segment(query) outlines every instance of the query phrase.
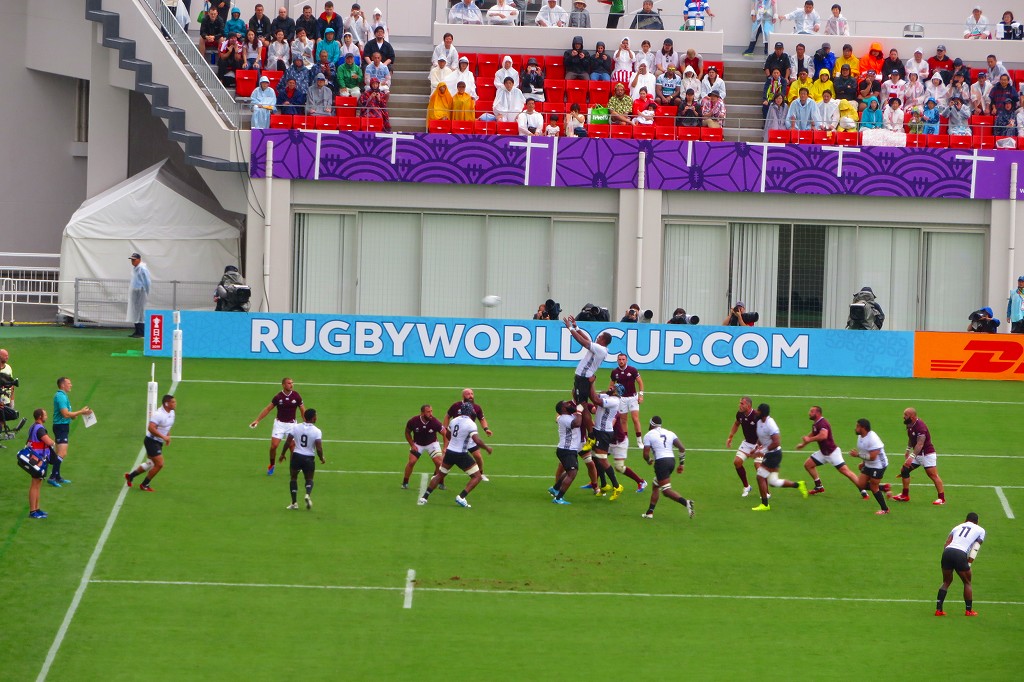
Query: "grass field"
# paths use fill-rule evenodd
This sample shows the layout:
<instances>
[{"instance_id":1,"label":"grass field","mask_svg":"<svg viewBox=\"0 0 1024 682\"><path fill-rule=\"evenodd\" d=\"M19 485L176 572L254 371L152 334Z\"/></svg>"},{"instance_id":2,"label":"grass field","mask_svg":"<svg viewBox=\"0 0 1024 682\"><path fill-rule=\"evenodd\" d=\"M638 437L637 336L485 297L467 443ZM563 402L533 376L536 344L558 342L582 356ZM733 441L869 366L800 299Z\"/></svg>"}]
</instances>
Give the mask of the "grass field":
<instances>
[{"instance_id":1,"label":"grass field","mask_svg":"<svg viewBox=\"0 0 1024 682\"><path fill-rule=\"evenodd\" d=\"M555 467L553 402L571 386L571 370L186 360L172 442L152 495L125 490L122 475L140 456L150 359L110 356L138 344L117 332L3 328L0 338L22 383L17 402L22 413L51 405L57 375L73 378L72 404L93 406L100 423L87 431L76 421L63 474L74 483L63 489L42 488L43 522L26 518L28 478L12 461L21 440L8 442L0 483L0 680L36 680L52 650L47 680L271 680L290 679L625 680L665 676L712 680L758 680L969 677L981 680L1019 680L1022 656L1024 465L1019 436L1024 390L1014 383L776 377L645 372L644 420L658 413L688 446L686 473L673 479L674 488L697 501L696 518L664 499L652 521L641 520L649 495L629 492L615 503L573 490L568 508L552 505L547 491ZM803 479L803 455L792 447L810 427L806 408L821 403L845 452L853 445L855 419L869 417L891 453L887 479L895 484L905 437L900 413L912 404L932 429L949 504L933 508L934 490L921 471L914 473L913 501L883 517L834 471L821 469L827 493L804 501L794 490L774 491L771 513L753 514L756 497L742 498L725 439L741 394L771 403L786 452L781 476ZM429 463L419 464L409 490L400 490L404 422L429 401L439 412L472 385L494 431L485 482L471 494L472 510L454 505L461 474L419 508L415 497ZM327 460L317 471L313 510L290 511L286 470L265 476L269 420L254 432L246 426L271 399L283 375L293 376L307 406L319 409ZM946 619L932 616L945 533L975 510L989 534L975 569L975 618L965 618L958 580L949 591ZM159 361L161 392L169 388L169 361ZM651 473L634 447L629 461L639 472Z\"/></svg>"}]
</instances>

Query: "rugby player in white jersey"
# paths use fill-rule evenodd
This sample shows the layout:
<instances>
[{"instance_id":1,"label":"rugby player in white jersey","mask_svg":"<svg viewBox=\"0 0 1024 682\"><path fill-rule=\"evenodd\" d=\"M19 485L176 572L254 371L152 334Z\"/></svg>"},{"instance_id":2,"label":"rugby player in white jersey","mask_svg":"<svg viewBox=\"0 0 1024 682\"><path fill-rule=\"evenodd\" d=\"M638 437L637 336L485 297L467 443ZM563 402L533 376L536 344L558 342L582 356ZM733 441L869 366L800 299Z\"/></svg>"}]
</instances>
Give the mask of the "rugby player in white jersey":
<instances>
[{"instance_id":1,"label":"rugby player in white jersey","mask_svg":"<svg viewBox=\"0 0 1024 682\"><path fill-rule=\"evenodd\" d=\"M460 409L460 414L448 424L449 439L442 463L437 473L432 477L424 494L418 501L418 505L425 505L434 489L443 483L452 466L457 466L470 476L466 486L456 497L456 503L465 508L471 508L466 496L482 481L479 466L471 454L482 446L490 455L494 450L479 438L477 426L472 417L474 412L472 404L465 403Z\"/></svg>"},{"instance_id":2,"label":"rugby player in white jersey","mask_svg":"<svg viewBox=\"0 0 1024 682\"><path fill-rule=\"evenodd\" d=\"M171 443L170 431L174 424L176 416L175 412L176 400L173 395L167 394L162 397L161 406L154 411L147 425L147 430L144 441L147 460L134 470L124 474L126 485L131 488L134 478L143 473L147 474L138 488L141 492L155 492L150 485L153 478L162 470L164 463L162 449Z\"/></svg>"},{"instance_id":3,"label":"rugby player in white jersey","mask_svg":"<svg viewBox=\"0 0 1024 682\"><path fill-rule=\"evenodd\" d=\"M641 518L652 519L660 495L664 495L687 508L690 518L694 518L694 502L683 497L671 488L671 476L674 468L676 473L682 474L685 467L685 449L676 434L662 427L662 419L658 416L652 416L649 425L649 430L643 440L644 445L643 456L645 461L654 466L655 478L648 510ZM677 467L672 448L678 449L679 454Z\"/></svg>"},{"instance_id":4,"label":"rugby player in white jersey","mask_svg":"<svg viewBox=\"0 0 1024 682\"><path fill-rule=\"evenodd\" d=\"M775 421L770 415L770 405L762 402L756 410L757 418L757 437L758 443L753 453L757 464L757 481L762 504L752 508L753 511L770 511L768 487L797 488L804 498L808 497L807 485L802 481L796 482L778 478L778 474L783 455L780 442L780 431Z\"/></svg>"},{"instance_id":5,"label":"rugby player in white jersey","mask_svg":"<svg viewBox=\"0 0 1024 682\"><path fill-rule=\"evenodd\" d=\"M862 490L869 488L880 508L875 515L888 515L889 511L883 491L880 487L888 462L883 443L877 433L873 431L869 420L862 418L857 421L855 428L857 439L857 446L849 452L850 456L862 459L858 481L858 487Z\"/></svg>"},{"instance_id":6,"label":"rugby player in white jersey","mask_svg":"<svg viewBox=\"0 0 1024 682\"><path fill-rule=\"evenodd\" d=\"M300 470L303 474L305 485L305 503L307 510L312 508L311 492L314 484L315 462L314 455L319 458L321 464L325 463L322 445L322 431L314 425L318 417L315 409L305 409L303 416L304 422L294 426L288 435L285 449L282 453L279 461L284 461L286 452L290 449L292 453L290 465L290 487L291 503L286 509L298 509L297 500L297 478Z\"/></svg>"},{"instance_id":7,"label":"rugby player in white jersey","mask_svg":"<svg viewBox=\"0 0 1024 682\"><path fill-rule=\"evenodd\" d=\"M964 585L965 616L978 616L977 612L973 610L972 565L986 536L985 530L978 523L979 517L975 512L967 513L965 522L953 528L947 538L941 559L941 566L943 581L937 595L935 616L944 616L943 603L952 580L954 570L958 574Z\"/></svg>"},{"instance_id":8,"label":"rugby player in white jersey","mask_svg":"<svg viewBox=\"0 0 1024 682\"><path fill-rule=\"evenodd\" d=\"M598 394L592 382L590 388L590 401L598 407L595 415L593 436L595 440L593 448L593 457L599 473L603 477L607 476L611 481L611 486L606 489L605 487L595 490L595 495L599 495L605 492L611 492L610 500L616 500L625 488L618 483L614 469L608 464L608 453L614 438L612 431L614 426L618 419L620 401L624 388L621 384L615 384L604 393Z\"/></svg>"},{"instance_id":9,"label":"rugby player in white jersey","mask_svg":"<svg viewBox=\"0 0 1024 682\"><path fill-rule=\"evenodd\" d=\"M586 351L580 360L575 371L573 390L573 400L578 404L586 403L590 397L592 384L595 382L597 370L608 356L608 346L613 338L606 331L599 334L596 340L592 341L586 333L578 328L576 321L572 315L562 319L573 338L583 346ZM595 444L590 436L590 432L593 428L593 420L587 409L584 409L582 428L586 443L582 449L585 453Z\"/></svg>"},{"instance_id":10,"label":"rugby player in white jersey","mask_svg":"<svg viewBox=\"0 0 1024 682\"><path fill-rule=\"evenodd\" d=\"M575 406L573 402L563 401L558 401L556 405L558 440L556 448L556 456L559 462L559 466L555 484L547 490L553 497L553 503L561 505L567 505L571 503L563 498L575 479L578 469L578 453L581 443L580 427L584 409L583 405Z\"/></svg>"},{"instance_id":11,"label":"rugby player in white jersey","mask_svg":"<svg viewBox=\"0 0 1024 682\"><path fill-rule=\"evenodd\" d=\"M744 463L752 454L757 445L757 416L752 407L752 402L749 397L745 396L740 399L734 422L727 438L726 445L729 448L738 429L742 428L743 440L738 447L733 463L743 488L742 497L748 496L752 489L749 484Z\"/></svg>"}]
</instances>

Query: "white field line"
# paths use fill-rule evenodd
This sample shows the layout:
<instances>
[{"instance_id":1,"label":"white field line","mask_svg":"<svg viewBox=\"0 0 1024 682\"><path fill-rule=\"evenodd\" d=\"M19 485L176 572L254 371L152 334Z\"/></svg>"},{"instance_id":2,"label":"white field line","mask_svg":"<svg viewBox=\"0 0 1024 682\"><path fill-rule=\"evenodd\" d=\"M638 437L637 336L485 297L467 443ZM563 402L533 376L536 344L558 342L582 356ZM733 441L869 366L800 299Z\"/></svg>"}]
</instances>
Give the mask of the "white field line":
<instances>
[{"instance_id":1,"label":"white field line","mask_svg":"<svg viewBox=\"0 0 1024 682\"><path fill-rule=\"evenodd\" d=\"M77 588L44 661L43 665L37 677L37 682L43 682L46 678L66 636L67 632L79 606L85 591L92 578L96 565L118 517L129 489L127 486L121 486L120 490L102 531L84 570ZM142 461L145 455L145 448L141 447L134 463L129 471L134 470ZM177 384L173 382L168 393L174 394Z\"/></svg>"},{"instance_id":2,"label":"white field line","mask_svg":"<svg viewBox=\"0 0 1024 682\"><path fill-rule=\"evenodd\" d=\"M1015 516L1009 504L1008 500L1003 492L1003 488L1011 488L1014 486L995 486L994 490L1002 505L1007 518L1011 519L1015 519Z\"/></svg>"},{"instance_id":3,"label":"white field line","mask_svg":"<svg viewBox=\"0 0 1024 682\"><path fill-rule=\"evenodd\" d=\"M403 609L412 609L414 584L415 586L416 573L414 569L409 569L407 575L404 596Z\"/></svg>"},{"instance_id":4,"label":"white field line","mask_svg":"<svg viewBox=\"0 0 1024 682\"><path fill-rule=\"evenodd\" d=\"M890 603L934 604L934 599L910 599L814 596L699 594L681 594L614 592L585 592L530 590L507 590L430 587L417 586L417 592L476 594L503 596L513 595L579 597L588 598L603 597L650 598L665 599L789 601ZM189 581L129 580L93 579L93 584L206 587L221 587L251 589L297 589L353 591L381 591L402 592L407 588L388 586L310 585L298 584L242 583ZM1024 606L1024 601L976 601L978 604Z\"/></svg>"},{"instance_id":5,"label":"white field line","mask_svg":"<svg viewBox=\"0 0 1024 682\"><path fill-rule=\"evenodd\" d=\"M825 400L860 400L919 403L949 403L995 405L1024 405L1022 401L998 401L954 399L950 398L855 396L834 395L830 396L815 395L759 394L759 398L784 399L794 399L818 401ZM319 383L296 380L296 384L302 386L388 390L446 390L461 391L465 386L382 385L339 383ZM475 387L475 391L491 391L533 393L570 393L569 388ZM727 397L736 398L740 393L680 392L646 390L646 394L653 395L703 397ZM251 381L188 379L182 383L279 386L280 382L268 381Z\"/></svg>"},{"instance_id":6,"label":"white field line","mask_svg":"<svg viewBox=\"0 0 1024 682\"><path fill-rule=\"evenodd\" d=\"M248 441L262 442L267 441L268 437L239 437L225 436L175 435L175 439L187 440ZM365 440L331 439L323 439L324 443L364 445L407 446L406 441ZM969 458L998 459L1019 459L1024 460L1024 456L1012 455L990 455L954 453L940 453L940 457ZM525 443L492 443L493 447L512 448L546 448L554 450L554 446L547 444ZM697 448L687 447L687 453L703 452L712 453L735 453L735 448Z\"/></svg>"}]
</instances>

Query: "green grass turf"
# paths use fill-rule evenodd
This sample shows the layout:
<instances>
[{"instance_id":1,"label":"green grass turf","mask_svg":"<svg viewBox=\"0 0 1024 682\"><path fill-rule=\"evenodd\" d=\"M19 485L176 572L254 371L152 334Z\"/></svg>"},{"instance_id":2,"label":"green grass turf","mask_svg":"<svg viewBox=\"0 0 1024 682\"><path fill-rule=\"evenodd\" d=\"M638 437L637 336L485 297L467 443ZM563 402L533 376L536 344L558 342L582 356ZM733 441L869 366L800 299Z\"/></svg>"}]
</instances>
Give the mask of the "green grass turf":
<instances>
[{"instance_id":1,"label":"green grass turf","mask_svg":"<svg viewBox=\"0 0 1024 682\"><path fill-rule=\"evenodd\" d=\"M570 492L571 507L556 507L546 492L555 465L553 404L572 379L568 369L186 360L173 439L152 496L130 490L93 574L93 581L181 581L231 586L89 583L48 677L53 680L418 679L625 679L668 674L700 679L855 679L881 672L911 679L960 674L987 680L1016 679L1024 659L1018 646L1023 609L1021 519L1008 519L993 489L958 485L1024 486L1024 462L1016 435L1024 392L1012 383L778 377L644 372L648 397L642 415L660 414L688 447L687 471L673 479L674 488L697 501L697 518L663 499L652 522L640 519L649 495L628 492L616 503ZM56 376L71 375L73 406L92 405L100 422L88 431L76 422L64 474L75 482L66 490L42 489L42 505L52 516L43 522L26 519L28 477L10 462L0 473L0 680L31 680L37 676L140 445L150 359L109 357L135 345L119 333L3 329L0 338L23 385L17 396L21 411L51 404ZM931 427L939 453L1001 457L939 457L950 504L933 508L931 485L914 486L912 503L881 519L835 471L821 469L828 494L803 501L794 490L777 490L770 514L751 513L756 497L743 498L724 443L739 394L769 401L784 435L783 477L803 478L803 455L792 447L809 428L807 406L821 403L845 452L852 446L854 419L867 416L887 443L894 483L905 438L900 412L914 404ZM472 385L494 431L487 482L471 494L472 510L457 508L452 499L464 477L457 475L422 508L415 505L416 490L400 490L403 423L428 401L440 412ZM288 512L287 476L265 476L269 421L253 432L246 425L269 401L284 374L294 377L306 404L319 409L328 462L317 474L313 511ZM975 570L977 619L965 619L958 581L951 588L945 620L932 616L944 535L972 509L990 533ZM402 609L406 571L418 572L412 609ZM1024 513L1024 488L1006 488L1006 498L1018 517ZM156 362L162 391L169 386L169 362ZM645 476L650 472L633 447L629 462ZM419 464L410 486L417 489L427 464Z\"/></svg>"}]
</instances>

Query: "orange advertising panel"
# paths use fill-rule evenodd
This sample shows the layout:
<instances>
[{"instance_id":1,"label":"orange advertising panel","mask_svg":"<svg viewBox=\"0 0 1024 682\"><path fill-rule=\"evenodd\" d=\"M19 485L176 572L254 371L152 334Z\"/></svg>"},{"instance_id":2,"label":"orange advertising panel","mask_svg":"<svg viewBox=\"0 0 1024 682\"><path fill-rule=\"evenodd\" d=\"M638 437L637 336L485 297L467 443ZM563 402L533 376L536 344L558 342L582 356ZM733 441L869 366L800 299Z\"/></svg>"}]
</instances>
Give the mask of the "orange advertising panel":
<instances>
[{"instance_id":1,"label":"orange advertising panel","mask_svg":"<svg viewBox=\"0 0 1024 682\"><path fill-rule=\"evenodd\" d=\"M983 379L1024 381L1024 335L926 332L915 332L914 377L928 378Z\"/></svg>"}]
</instances>

